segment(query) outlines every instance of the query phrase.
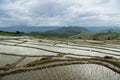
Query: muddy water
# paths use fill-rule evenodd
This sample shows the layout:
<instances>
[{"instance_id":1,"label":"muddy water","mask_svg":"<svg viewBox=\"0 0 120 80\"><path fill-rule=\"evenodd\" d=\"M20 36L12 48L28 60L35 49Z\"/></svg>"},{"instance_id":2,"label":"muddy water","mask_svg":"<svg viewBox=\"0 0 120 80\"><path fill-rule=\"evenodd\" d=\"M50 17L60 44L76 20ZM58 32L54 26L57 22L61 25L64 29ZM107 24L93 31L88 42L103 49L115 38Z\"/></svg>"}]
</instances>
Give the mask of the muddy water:
<instances>
[{"instance_id":1,"label":"muddy water","mask_svg":"<svg viewBox=\"0 0 120 80\"><path fill-rule=\"evenodd\" d=\"M89 51L76 49L66 48L59 47L53 46L48 46L38 45L24 44L19 44L22 46L35 47L44 49L54 51L66 53L78 54L79 55L84 55L97 56L103 57L106 56L112 56L109 54L103 54L105 53L91 51L91 48ZM120 58L120 56L116 56L112 55L113 57ZM84 49L86 48L81 48ZM73 46L73 48L74 48L74 47ZM101 49L101 51L102 51L102 50ZM112 52L112 54L113 54L113 53Z\"/></svg>"},{"instance_id":2,"label":"muddy water","mask_svg":"<svg viewBox=\"0 0 120 80\"><path fill-rule=\"evenodd\" d=\"M15 62L16 60L20 58L20 57L13 56L1 55L0 53L0 66L5 66L6 64L10 64Z\"/></svg>"},{"instance_id":3,"label":"muddy water","mask_svg":"<svg viewBox=\"0 0 120 80\"><path fill-rule=\"evenodd\" d=\"M91 64L85 64L81 65L82 64L78 65L74 65L62 66L51 68L44 69L42 70L38 70L32 71L21 73L16 74L3 77L2 80L120 80L120 74L118 74L107 68L99 65Z\"/></svg>"},{"instance_id":4,"label":"muddy water","mask_svg":"<svg viewBox=\"0 0 120 80\"><path fill-rule=\"evenodd\" d=\"M14 54L23 55L58 55L55 53L49 52L41 50L29 48L21 47L14 46L0 45L0 53Z\"/></svg>"}]
</instances>

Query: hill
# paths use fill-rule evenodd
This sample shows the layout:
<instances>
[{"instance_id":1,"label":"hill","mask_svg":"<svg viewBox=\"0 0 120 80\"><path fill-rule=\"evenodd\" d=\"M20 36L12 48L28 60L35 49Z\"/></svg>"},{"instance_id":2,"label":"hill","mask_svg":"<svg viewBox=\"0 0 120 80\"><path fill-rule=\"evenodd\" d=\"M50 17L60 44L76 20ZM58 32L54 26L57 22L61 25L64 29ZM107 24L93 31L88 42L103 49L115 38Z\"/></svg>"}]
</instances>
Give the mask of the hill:
<instances>
[{"instance_id":1,"label":"hill","mask_svg":"<svg viewBox=\"0 0 120 80\"><path fill-rule=\"evenodd\" d=\"M118 30L118 33L115 29L115 31L111 30L112 31L108 30L110 31L100 32L96 33L86 32L79 34L77 34L70 37L72 38L76 39L74 38L79 39L84 39L97 40L120 40L120 32Z\"/></svg>"},{"instance_id":2,"label":"hill","mask_svg":"<svg viewBox=\"0 0 120 80\"><path fill-rule=\"evenodd\" d=\"M82 32L82 33L75 35L74 35L69 38L78 39L86 39L87 40L88 39L92 39L92 33L88 32Z\"/></svg>"},{"instance_id":3,"label":"hill","mask_svg":"<svg viewBox=\"0 0 120 80\"><path fill-rule=\"evenodd\" d=\"M89 26L91 27L87 27L85 28L89 30L89 31L97 33L98 32L106 32L111 31L116 32L120 32L120 27L116 27L104 26L94 27L96 26L93 27Z\"/></svg>"},{"instance_id":4,"label":"hill","mask_svg":"<svg viewBox=\"0 0 120 80\"><path fill-rule=\"evenodd\" d=\"M60 28L56 26L29 26L21 25L17 25L19 26L15 26L5 27L0 27L0 31L14 32L16 31L25 32L34 32L32 31L44 32L50 30L54 30Z\"/></svg>"},{"instance_id":5,"label":"hill","mask_svg":"<svg viewBox=\"0 0 120 80\"><path fill-rule=\"evenodd\" d=\"M107 32L111 31L112 32L120 32L120 28L111 29L113 28L109 29L107 29L100 32Z\"/></svg>"},{"instance_id":6,"label":"hill","mask_svg":"<svg viewBox=\"0 0 120 80\"><path fill-rule=\"evenodd\" d=\"M93 35L93 39L96 40L120 40L120 33L118 32L112 32L111 31L107 32L97 33Z\"/></svg>"},{"instance_id":7,"label":"hill","mask_svg":"<svg viewBox=\"0 0 120 80\"><path fill-rule=\"evenodd\" d=\"M88 32L88 30L84 28L80 27L61 27L61 28L54 30L50 30L39 34L46 36L50 36L63 37L68 37L78 34L85 32ZM37 34L39 33L37 32L36 32Z\"/></svg>"}]
</instances>

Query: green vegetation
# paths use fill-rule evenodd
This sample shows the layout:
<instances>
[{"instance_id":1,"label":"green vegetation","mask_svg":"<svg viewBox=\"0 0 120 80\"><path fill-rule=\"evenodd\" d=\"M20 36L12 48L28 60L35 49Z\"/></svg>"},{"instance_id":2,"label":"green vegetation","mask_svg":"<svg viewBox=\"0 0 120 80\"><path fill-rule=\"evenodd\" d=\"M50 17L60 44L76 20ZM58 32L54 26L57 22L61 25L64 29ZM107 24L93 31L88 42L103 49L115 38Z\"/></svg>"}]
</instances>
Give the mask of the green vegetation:
<instances>
[{"instance_id":1,"label":"green vegetation","mask_svg":"<svg viewBox=\"0 0 120 80\"><path fill-rule=\"evenodd\" d=\"M97 57L99 58L92 58L92 59L101 61L109 63L114 65L115 66L120 67L120 63L117 59L116 61L114 58L109 59L111 58L106 59L108 58L103 58Z\"/></svg>"},{"instance_id":2,"label":"green vegetation","mask_svg":"<svg viewBox=\"0 0 120 80\"><path fill-rule=\"evenodd\" d=\"M55 30L49 30L45 32L34 32L26 33L17 31L15 32L10 32L0 31L0 35L11 36L32 36L38 38L48 39L59 40L69 40L73 39L88 40L101 40L99 41L110 40L108 41L113 40L120 40L120 32L114 32L110 31L104 32L95 33L91 32L84 28L80 27L63 27L59 28Z\"/></svg>"},{"instance_id":3,"label":"green vegetation","mask_svg":"<svg viewBox=\"0 0 120 80\"><path fill-rule=\"evenodd\" d=\"M50 30L42 33L40 32L31 32L30 35L34 35L32 36L37 35L47 36L60 37L66 37L67 38L71 36L79 34L83 32L87 32L88 30L84 28L78 27L64 27L54 30Z\"/></svg>"},{"instance_id":4,"label":"green vegetation","mask_svg":"<svg viewBox=\"0 0 120 80\"><path fill-rule=\"evenodd\" d=\"M46 60L37 60L33 62L29 63L26 65L24 66L27 67L32 67L45 64L58 61L59 60L55 60L50 59Z\"/></svg>"},{"instance_id":5,"label":"green vegetation","mask_svg":"<svg viewBox=\"0 0 120 80\"><path fill-rule=\"evenodd\" d=\"M107 31L109 32L98 33L94 34L93 37L94 40L120 40L120 33L119 32L115 32Z\"/></svg>"},{"instance_id":6,"label":"green vegetation","mask_svg":"<svg viewBox=\"0 0 120 80\"><path fill-rule=\"evenodd\" d=\"M28 35L26 33L17 31L16 32L12 32L0 31L0 35L5 36L23 36Z\"/></svg>"},{"instance_id":7,"label":"green vegetation","mask_svg":"<svg viewBox=\"0 0 120 80\"><path fill-rule=\"evenodd\" d=\"M28 34L31 36L33 36L41 38L56 39L76 39L91 40L103 40L101 41L108 40L120 40L120 33L118 32L114 32L110 31L106 32L93 33L84 28L78 27L63 27L55 30L51 30L44 32L32 32Z\"/></svg>"},{"instance_id":8,"label":"green vegetation","mask_svg":"<svg viewBox=\"0 0 120 80\"><path fill-rule=\"evenodd\" d=\"M82 33L75 35L71 36L70 38L78 39L91 40L92 40L92 34L94 33L86 32L82 32Z\"/></svg>"},{"instance_id":9,"label":"green vegetation","mask_svg":"<svg viewBox=\"0 0 120 80\"><path fill-rule=\"evenodd\" d=\"M106 62L118 67L120 67L120 63L119 62L116 58L108 56L103 57L105 58L100 57L86 58L75 58L71 57L68 59L66 60L71 61L77 61L75 60L82 61L86 61L93 60ZM53 59L50 57L46 58L42 58L41 60L37 60L32 62L25 65L25 67L32 67L36 66L50 63L59 61L63 61L65 60Z\"/></svg>"},{"instance_id":10,"label":"green vegetation","mask_svg":"<svg viewBox=\"0 0 120 80\"><path fill-rule=\"evenodd\" d=\"M0 35L12 36L15 34L11 32L0 31Z\"/></svg>"}]
</instances>

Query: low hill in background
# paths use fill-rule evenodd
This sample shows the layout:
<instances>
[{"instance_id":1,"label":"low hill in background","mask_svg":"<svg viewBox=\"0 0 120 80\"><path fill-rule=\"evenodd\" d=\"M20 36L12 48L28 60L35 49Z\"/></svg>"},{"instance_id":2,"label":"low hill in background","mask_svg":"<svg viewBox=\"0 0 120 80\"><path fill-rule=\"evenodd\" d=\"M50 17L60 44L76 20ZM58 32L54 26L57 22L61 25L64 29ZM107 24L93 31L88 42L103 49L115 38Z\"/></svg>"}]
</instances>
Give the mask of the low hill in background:
<instances>
[{"instance_id":1,"label":"low hill in background","mask_svg":"<svg viewBox=\"0 0 120 80\"><path fill-rule=\"evenodd\" d=\"M120 32L120 28L111 29L113 28L109 29L107 29L100 32L107 32L111 31L112 32Z\"/></svg>"},{"instance_id":2,"label":"low hill in background","mask_svg":"<svg viewBox=\"0 0 120 80\"><path fill-rule=\"evenodd\" d=\"M109 31L107 32L97 33L93 35L93 39L96 40L120 40L120 32L113 32Z\"/></svg>"},{"instance_id":3,"label":"low hill in background","mask_svg":"<svg viewBox=\"0 0 120 80\"><path fill-rule=\"evenodd\" d=\"M120 27L111 27L107 26L109 27L103 26L97 27L93 26L95 27L84 27L87 29L91 32L97 33L100 32L106 32L110 31L115 32L120 32Z\"/></svg>"},{"instance_id":4,"label":"low hill in background","mask_svg":"<svg viewBox=\"0 0 120 80\"><path fill-rule=\"evenodd\" d=\"M98 40L120 40L120 28L114 28L113 30L113 27L108 29L104 28L105 29L101 31L101 29L97 32L91 31L91 30L87 28L88 29L81 27L56 27L58 26L50 27L51 26L47 27L32 27L24 26L21 26L17 27L10 27L0 28L0 35L15 36L26 36L24 35L32 36L36 36L40 37L39 36L49 37L53 37L68 38L79 39L83 39ZM96 28L92 28L95 29L96 31ZM98 30L100 28L99 26ZM4 30L5 28L5 32Z\"/></svg>"},{"instance_id":5,"label":"low hill in background","mask_svg":"<svg viewBox=\"0 0 120 80\"><path fill-rule=\"evenodd\" d=\"M115 31L120 32L120 27L103 27L105 26L95 27L96 26L93 27L89 26L91 27L81 26L83 27L77 26L66 26L68 27L62 26L33 26L21 25L18 25L14 26L4 27L0 26L0 31L14 32L17 31L24 32L28 32L26 33L31 32L45 32L49 30L54 30L59 29L59 31L63 31L62 30L64 31L66 27L67 30L72 29L76 31L78 31L74 29L76 29L80 30L79 27L82 29L82 27L87 30L91 32L96 32L94 33L99 32L106 32L110 30L113 31L117 32Z\"/></svg>"},{"instance_id":6,"label":"low hill in background","mask_svg":"<svg viewBox=\"0 0 120 80\"><path fill-rule=\"evenodd\" d=\"M16 26L4 27L0 27L0 31L14 32L17 31L24 32L28 32L26 33L35 31L40 32L44 32L50 30L54 30L60 28L57 26L31 26L19 25L20 26Z\"/></svg>"},{"instance_id":7,"label":"low hill in background","mask_svg":"<svg viewBox=\"0 0 120 80\"><path fill-rule=\"evenodd\" d=\"M41 33L42 32L32 32L31 35L33 34L34 36L35 34L38 35L51 36L64 37L69 37L75 35L80 34L84 32L88 32L88 30L84 28L80 27L61 27L61 28L54 30L49 30L45 32Z\"/></svg>"}]
</instances>

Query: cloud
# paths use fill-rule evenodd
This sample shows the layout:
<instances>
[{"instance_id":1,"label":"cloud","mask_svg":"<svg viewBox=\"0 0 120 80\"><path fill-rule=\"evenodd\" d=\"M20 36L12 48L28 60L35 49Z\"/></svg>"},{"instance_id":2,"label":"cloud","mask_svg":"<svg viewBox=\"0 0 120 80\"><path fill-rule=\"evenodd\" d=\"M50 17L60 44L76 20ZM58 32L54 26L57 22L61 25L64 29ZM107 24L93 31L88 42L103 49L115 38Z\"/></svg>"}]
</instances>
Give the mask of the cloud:
<instances>
[{"instance_id":1,"label":"cloud","mask_svg":"<svg viewBox=\"0 0 120 80\"><path fill-rule=\"evenodd\" d=\"M118 0L83 0L68 0L70 1L64 0L0 0L0 26L6 26L19 25L44 26L70 26L68 25L77 26L109 26L116 25L120 23L120 1Z\"/></svg>"}]
</instances>

